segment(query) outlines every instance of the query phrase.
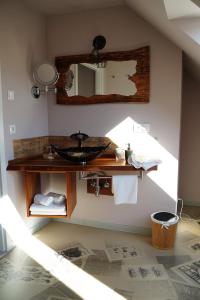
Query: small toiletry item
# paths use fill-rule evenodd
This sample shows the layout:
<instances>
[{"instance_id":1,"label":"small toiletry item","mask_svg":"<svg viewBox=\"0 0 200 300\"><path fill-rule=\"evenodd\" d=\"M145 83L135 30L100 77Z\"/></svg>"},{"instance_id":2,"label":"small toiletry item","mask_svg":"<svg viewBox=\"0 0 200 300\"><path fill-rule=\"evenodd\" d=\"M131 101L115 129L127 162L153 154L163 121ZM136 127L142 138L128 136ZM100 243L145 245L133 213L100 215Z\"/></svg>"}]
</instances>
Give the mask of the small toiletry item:
<instances>
[{"instance_id":1,"label":"small toiletry item","mask_svg":"<svg viewBox=\"0 0 200 300\"><path fill-rule=\"evenodd\" d=\"M43 158L47 159L52 160L55 158L55 153L53 153L53 150L52 145L46 145L45 147L44 145L43 154Z\"/></svg>"},{"instance_id":2,"label":"small toiletry item","mask_svg":"<svg viewBox=\"0 0 200 300\"><path fill-rule=\"evenodd\" d=\"M116 161L125 160L125 150L122 148L117 148L115 149Z\"/></svg>"},{"instance_id":3,"label":"small toiletry item","mask_svg":"<svg viewBox=\"0 0 200 300\"><path fill-rule=\"evenodd\" d=\"M130 144L131 143L128 143L128 147L126 151L125 149L125 155L126 163L128 163L128 158L132 155L133 151L132 149L131 151Z\"/></svg>"}]
</instances>

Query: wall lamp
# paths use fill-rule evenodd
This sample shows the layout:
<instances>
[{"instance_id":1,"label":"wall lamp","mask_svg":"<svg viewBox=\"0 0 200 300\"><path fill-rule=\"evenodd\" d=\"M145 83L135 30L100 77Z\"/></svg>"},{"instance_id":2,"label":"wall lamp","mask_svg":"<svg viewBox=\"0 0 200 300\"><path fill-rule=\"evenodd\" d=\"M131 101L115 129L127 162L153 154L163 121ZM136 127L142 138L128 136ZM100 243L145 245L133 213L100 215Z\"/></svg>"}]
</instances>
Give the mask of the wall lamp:
<instances>
[{"instance_id":1,"label":"wall lamp","mask_svg":"<svg viewBox=\"0 0 200 300\"><path fill-rule=\"evenodd\" d=\"M93 49L91 53L92 59L93 57L93 63L95 63L96 64L98 68L105 68L106 66L106 62L102 61L101 62L99 50L101 50L105 47L106 43L106 38L104 36L100 35L96 36L93 40Z\"/></svg>"}]
</instances>

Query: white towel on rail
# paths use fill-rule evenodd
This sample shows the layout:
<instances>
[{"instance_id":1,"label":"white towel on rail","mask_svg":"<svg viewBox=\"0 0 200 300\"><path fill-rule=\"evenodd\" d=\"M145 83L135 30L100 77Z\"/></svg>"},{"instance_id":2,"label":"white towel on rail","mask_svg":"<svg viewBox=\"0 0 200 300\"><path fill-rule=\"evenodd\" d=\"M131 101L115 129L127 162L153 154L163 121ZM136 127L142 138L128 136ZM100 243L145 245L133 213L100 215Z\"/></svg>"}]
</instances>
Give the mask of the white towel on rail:
<instances>
[{"instance_id":1,"label":"white towel on rail","mask_svg":"<svg viewBox=\"0 0 200 300\"><path fill-rule=\"evenodd\" d=\"M114 175L112 178L113 189L114 197L115 204L135 204L137 203L138 183L138 176L136 175Z\"/></svg>"},{"instance_id":2,"label":"white towel on rail","mask_svg":"<svg viewBox=\"0 0 200 300\"><path fill-rule=\"evenodd\" d=\"M33 212L38 212L36 211L45 212L52 212L50 211L56 212L54 211L59 212L66 212L66 208L65 204L58 205L54 204L49 205L51 206L46 206L39 204L37 204L33 203L30 207L30 211Z\"/></svg>"}]
</instances>

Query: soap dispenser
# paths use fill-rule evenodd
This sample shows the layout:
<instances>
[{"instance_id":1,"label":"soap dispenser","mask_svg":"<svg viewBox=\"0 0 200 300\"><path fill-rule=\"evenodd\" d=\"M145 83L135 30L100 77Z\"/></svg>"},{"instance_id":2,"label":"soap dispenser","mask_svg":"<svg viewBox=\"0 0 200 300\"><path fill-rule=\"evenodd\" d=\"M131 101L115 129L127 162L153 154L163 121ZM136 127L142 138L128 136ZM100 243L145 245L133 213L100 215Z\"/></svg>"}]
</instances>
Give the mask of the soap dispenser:
<instances>
[{"instance_id":1,"label":"soap dispenser","mask_svg":"<svg viewBox=\"0 0 200 300\"><path fill-rule=\"evenodd\" d=\"M133 151L132 149L131 151L130 143L128 143L127 151L126 149L125 151L125 155L126 163L128 163L128 158L132 155Z\"/></svg>"}]
</instances>

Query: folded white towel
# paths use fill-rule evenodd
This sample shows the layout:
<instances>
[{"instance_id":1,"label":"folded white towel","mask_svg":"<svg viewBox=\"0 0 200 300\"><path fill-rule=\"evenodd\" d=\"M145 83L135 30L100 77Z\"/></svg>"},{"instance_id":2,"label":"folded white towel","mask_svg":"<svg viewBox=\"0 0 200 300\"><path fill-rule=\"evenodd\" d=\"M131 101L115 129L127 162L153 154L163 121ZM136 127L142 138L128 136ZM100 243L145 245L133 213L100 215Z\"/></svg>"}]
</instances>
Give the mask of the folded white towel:
<instances>
[{"instance_id":1,"label":"folded white towel","mask_svg":"<svg viewBox=\"0 0 200 300\"><path fill-rule=\"evenodd\" d=\"M66 207L65 204L60 205L52 204L50 206L46 206L39 204L37 204L33 203L30 207L30 211L33 212L33 211L35 212L39 211L46 212L44 211L49 212L53 211L62 212L66 211Z\"/></svg>"},{"instance_id":2,"label":"folded white towel","mask_svg":"<svg viewBox=\"0 0 200 300\"><path fill-rule=\"evenodd\" d=\"M114 197L115 204L136 204L137 202L138 182L138 176L136 175L114 175L112 178L113 189Z\"/></svg>"},{"instance_id":3,"label":"folded white towel","mask_svg":"<svg viewBox=\"0 0 200 300\"><path fill-rule=\"evenodd\" d=\"M162 161L159 159L147 156L137 156L133 154L130 157L129 155L128 162L129 164L134 166L136 169L143 168L145 170L147 170L155 166L158 166Z\"/></svg>"},{"instance_id":4,"label":"folded white towel","mask_svg":"<svg viewBox=\"0 0 200 300\"><path fill-rule=\"evenodd\" d=\"M48 215L46 216L51 215L66 215L66 210L65 212L63 211L64 212L56 211L33 211L32 210L31 215Z\"/></svg>"},{"instance_id":5,"label":"folded white towel","mask_svg":"<svg viewBox=\"0 0 200 300\"><path fill-rule=\"evenodd\" d=\"M51 192L50 191L47 195L48 197L52 197L53 199L53 203L56 204L61 204L65 203L66 198L65 195Z\"/></svg>"},{"instance_id":6,"label":"folded white towel","mask_svg":"<svg viewBox=\"0 0 200 300\"><path fill-rule=\"evenodd\" d=\"M53 202L53 197L46 195L40 194L36 194L34 197L34 202L35 204L39 204L44 206L48 206L52 204Z\"/></svg>"}]
</instances>

